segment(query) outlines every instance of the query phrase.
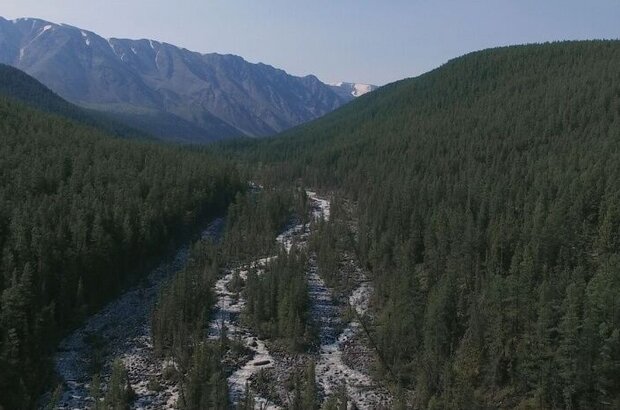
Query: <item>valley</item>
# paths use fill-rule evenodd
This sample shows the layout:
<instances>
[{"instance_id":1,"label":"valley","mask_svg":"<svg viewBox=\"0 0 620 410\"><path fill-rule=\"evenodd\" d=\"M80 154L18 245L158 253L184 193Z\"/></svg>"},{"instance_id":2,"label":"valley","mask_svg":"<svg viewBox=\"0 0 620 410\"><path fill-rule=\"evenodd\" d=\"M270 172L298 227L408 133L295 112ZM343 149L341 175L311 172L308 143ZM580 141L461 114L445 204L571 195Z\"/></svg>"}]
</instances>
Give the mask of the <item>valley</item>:
<instances>
[{"instance_id":1,"label":"valley","mask_svg":"<svg viewBox=\"0 0 620 410\"><path fill-rule=\"evenodd\" d=\"M344 386L351 401L360 409L390 408L391 396L388 390L382 387L367 374L349 367L343 360L345 344L355 337L363 337L359 323L354 320L349 323L343 323L341 316L345 307L353 308L361 317L367 312L371 289L366 281L354 290L348 301L337 302L317 271L316 263L311 257L307 269L308 292L311 305L310 312L310 319L317 326L319 335L318 351L300 358L282 353L270 353L267 346L270 342L258 338L240 323L240 315L245 305L245 301L242 297L236 298L226 287L234 277L232 272L220 279L216 285L218 296L215 315L210 328L216 330L209 335L216 339L220 337L224 327L228 338L242 340L248 349L253 350L253 358L235 372L228 378L232 405L239 405L247 393L246 388L254 389L254 401L261 408L279 408L292 406L290 395L286 390L276 389L277 398L275 403L260 395L253 383L258 373L265 371L271 372L276 386L283 386L287 384L287 379L307 360L316 361L316 381L321 391L321 396L326 397L336 392L339 387ZM312 216L311 221L305 224L295 225L291 227L277 237L277 242L289 252L294 248L305 249L314 224L320 220L329 218L329 201L316 196L315 192L308 192ZM241 278L246 280L248 267L257 268L259 276L264 266L272 261L274 257L267 257L253 262L248 266L237 268ZM363 350L364 354L355 358L359 362L371 362L375 360L371 350Z\"/></svg>"},{"instance_id":2,"label":"valley","mask_svg":"<svg viewBox=\"0 0 620 410\"><path fill-rule=\"evenodd\" d=\"M0 61L13 66L0 66L0 410L26 409L336 410L353 409L620 409L620 70L620 40L567 41L489 48L456 57L423 74L378 87L360 83L325 84L312 75L298 76L230 54L199 54L163 41L107 39L87 30L37 19L0 20Z\"/></svg>"}]
</instances>

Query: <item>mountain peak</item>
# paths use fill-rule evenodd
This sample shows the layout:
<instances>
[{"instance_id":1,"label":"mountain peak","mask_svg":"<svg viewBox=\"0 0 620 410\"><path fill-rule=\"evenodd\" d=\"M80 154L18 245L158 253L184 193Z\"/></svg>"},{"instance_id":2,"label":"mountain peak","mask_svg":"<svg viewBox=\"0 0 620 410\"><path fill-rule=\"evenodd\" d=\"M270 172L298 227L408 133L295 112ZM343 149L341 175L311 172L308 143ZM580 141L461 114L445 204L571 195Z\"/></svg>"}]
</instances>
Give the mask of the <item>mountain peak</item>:
<instances>
[{"instance_id":1,"label":"mountain peak","mask_svg":"<svg viewBox=\"0 0 620 410\"><path fill-rule=\"evenodd\" d=\"M341 96L346 98L351 99L351 97L356 98L373 91L378 88L378 86L369 84L356 83L344 82L339 82L335 83L329 84L332 89Z\"/></svg>"}]
</instances>

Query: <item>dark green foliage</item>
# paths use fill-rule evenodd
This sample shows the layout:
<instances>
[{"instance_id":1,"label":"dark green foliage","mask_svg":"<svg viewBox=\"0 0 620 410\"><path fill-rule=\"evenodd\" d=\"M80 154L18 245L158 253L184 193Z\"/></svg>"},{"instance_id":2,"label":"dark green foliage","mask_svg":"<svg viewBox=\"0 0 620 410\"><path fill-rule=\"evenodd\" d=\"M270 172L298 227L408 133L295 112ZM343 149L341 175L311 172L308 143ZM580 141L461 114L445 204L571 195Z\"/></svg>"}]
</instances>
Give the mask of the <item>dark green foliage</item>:
<instances>
[{"instance_id":1,"label":"dark green foliage","mask_svg":"<svg viewBox=\"0 0 620 410\"><path fill-rule=\"evenodd\" d=\"M219 409L228 409L228 404L227 381L220 364L221 356L221 351L212 344L200 343L193 351L189 370L182 384L182 390L179 401L179 408L186 410Z\"/></svg>"},{"instance_id":2,"label":"dark green foliage","mask_svg":"<svg viewBox=\"0 0 620 410\"><path fill-rule=\"evenodd\" d=\"M162 290L152 315L152 331L154 347L157 354L173 358L176 368L175 377L179 377L181 392L178 404L181 409L222 409L228 407L226 376L220 361L230 347L228 342L224 337L221 344L205 342L210 316L210 311L215 301L213 286L220 272L219 263L220 247L210 242L199 241L192 248L188 264L184 270L177 275L173 281Z\"/></svg>"},{"instance_id":3,"label":"dark green foliage","mask_svg":"<svg viewBox=\"0 0 620 410\"><path fill-rule=\"evenodd\" d=\"M305 368L303 386L301 386L301 400L302 404L301 408L305 410L313 410L318 408L319 399L317 390L316 381L315 362L311 360L308 364L306 370Z\"/></svg>"},{"instance_id":4,"label":"dark green foliage","mask_svg":"<svg viewBox=\"0 0 620 410\"><path fill-rule=\"evenodd\" d=\"M191 250L189 263L161 293L152 316L153 341L156 353L172 357L176 364L181 386L180 407L186 409L227 408L228 402L225 368L220 364L223 357L239 357L245 354L237 343L228 339L224 329L219 342L205 342L210 318L210 311L216 300L213 290L214 283L225 269L238 265L241 260L246 262L275 251L276 236L295 211L303 207L290 192L265 190L251 193L237 195L235 201L229 207L227 221L221 242L217 244L203 241L197 242ZM300 336L297 328L290 329L302 315L305 324L306 305L301 309L298 304L285 301L286 305L279 306L278 314L282 317L281 330L291 339L287 339L294 349L303 344L303 332ZM288 298L307 301L307 293L300 299L300 286L306 284L298 274L305 265L299 256L294 257L282 256L288 267L296 269L291 271L297 279L296 288L286 290ZM253 294L261 290L253 283L247 284L237 273L228 285L231 290L239 292L243 289ZM252 395L241 406L252 407Z\"/></svg>"},{"instance_id":5,"label":"dark green foliage","mask_svg":"<svg viewBox=\"0 0 620 410\"><path fill-rule=\"evenodd\" d=\"M245 262L256 259L261 256L268 256L277 250L275 238L291 220L294 215L305 215L305 193L292 192L288 190L277 190L273 189L254 193L250 192L238 195L229 209L227 217L227 225L223 240L223 249L224 257L230 262Z\"/></svg>"},{"instance_id":6,"label":"dark green foliage","mask_svg":"<svg viewBox=\"0 0 620 410\"><path fill-rule=\"evenodd\" d=\"M388 85L313 123L270 141L236 143L221 150L248 162L260 162L265 181L302 178L309 185L336 189L357 202L359 256L374 275L378 316L374 332L382 353L404 387L416 390L416 406L434 408L516 407L561 408L617 408L620 404L620 301L620 103L620 41L591 41L509 47L472 53L420 77Z\"/></svg>"},{"instance_id":7,"label":"dark green foliage","mask_svg":"<svg viewBox=\"0 0 620 410\"><path fill-rule=\"evenodd\" d=\"M102 391L101 378L99 374L95 373L90 384L89 393L94 402L90 410L125 410L129 409L131 403L134 398L134 393L129 382L127 371L120 359L115 359L113 363L110 378L107 384L107 390L104 395Z\"/></svg>"},{"instance_id":8,"label":"dark green foliage","mask_svg":"<svg viewBox=\"0 0 620 410\"><path fill-rule=\"evenodd\" d=\"M216 245L205 241L199 241L192 248L189 261L185 269L177 275L173 281L162 290L152 316L152 332L154 347L157 354L172 354L182 365L189 362L191 354L190 347L201 341L204 337L209 320L209 314L212 306L215 302L215 296L212 289L213 285L219 274L218 255L219 250Z\"/></svg>"},{"instance_id":9,"label":"dark green foliage","mask_svg":"<svg viewBox=\"0 0 620 410\"><path fill-rule=\"evenodd\" d=\"M288 399L285 408L292 410L313 410L317 409L320 402L316 385L315 374L315 364L313 360L309 360L305 368L295 369L291 376L286 387L288 392Z\"/></svg>"},{"instance_id":10,"label":"dark green foliage","mask_svg":"<svg viewBox=\"0 0 620 410\"><path fill-rule=\"evenodd\" d=\"M297 252L293 249L289 254L283 250L278 254L277 258L267 264L264 272L259 275L255 269L250 269L246 280L245 293L247 303L244 312L247 321L257 332L262 338L280 339L291 352L301 351L309 346L313 341L313 332L310 325L308 316L309 304L306 276L307 262L307 255Z\"/></svg>"},{"instance_id":11,"label":"dark green foliage","mask_svg":"<svg viewBox=\"0 0 620 410\"><path fill-rule=\"evenodd\" d=\"M112 372L108 383L107 390L104 401L104 408L111 410L126 410L128 409L134 394L129 383L127 372L121 360L116 358L112 366Z\"/></svg>"},{"instance_id":12,"label":"dark green foliage","mask_svg":"<svg viewBox=\"0 0 620 410\"><path fill-rule=\"evenodd\" d=\"M95 373L91 381L89 388L89 393L92 398L94 402L91 410L101 410L105 409L105 404L103 401L101 386L101 377L99 373Z\"/></svg>"},{"instance_id":13,"label":"dark green foliage","mask_svg":"<svg viewBox=\"0 0 620 410\"><path fill-rule=\"evenodd\" d=\"M118 140L60 118L30 110L20 104L0 100L0 389L0 404L8 408L31 408L50 372L49 357L60 335L87 314L100 306L148 268L167 250L172 240L185 237L207 218L223 212L230 201L242 187L235 171L212 157L179 149Z\"/></svg>"},{"instance_id":14,"label":"dark green foliage","mask_svg":"<svg viewBox=\"0 0 620 410\"><path fill-rule=\"evenodd\" d=\"M318 271L329 287L344 296L350 291L354 283L355 270L357 266L349 262L356 257L355 241L353 233L348 225L349 211L345 209L346 206L335 199L330 206L330 217L328 221L323 220L317 222L310 240L310 250L315 252Z\"/></svg>"}]
</instances>

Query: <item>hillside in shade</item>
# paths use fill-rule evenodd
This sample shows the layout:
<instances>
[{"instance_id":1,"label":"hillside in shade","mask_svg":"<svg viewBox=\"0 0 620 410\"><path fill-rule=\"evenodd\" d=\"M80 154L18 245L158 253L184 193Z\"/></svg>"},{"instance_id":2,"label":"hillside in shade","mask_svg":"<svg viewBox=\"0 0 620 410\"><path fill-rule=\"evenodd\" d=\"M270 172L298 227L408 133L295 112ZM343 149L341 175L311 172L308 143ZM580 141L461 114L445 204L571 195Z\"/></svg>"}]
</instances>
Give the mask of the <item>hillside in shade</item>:
<instances>
[{"instance_id":1,"label":"hillside in shade","mask_svg":"<svg viewBox=\"0 0 620 410\"><path fill-rule=\"evenodd\" d=\"M112 135L122 137L151 138L148 134L135 128L130 127L108 114L93 110L84 109L66 101L35 79L23 72L11 66L0 64L0 96L19 102L47 113L54 114L70 119L82 124L98 128Z\"/></svg>"}]
</instances>

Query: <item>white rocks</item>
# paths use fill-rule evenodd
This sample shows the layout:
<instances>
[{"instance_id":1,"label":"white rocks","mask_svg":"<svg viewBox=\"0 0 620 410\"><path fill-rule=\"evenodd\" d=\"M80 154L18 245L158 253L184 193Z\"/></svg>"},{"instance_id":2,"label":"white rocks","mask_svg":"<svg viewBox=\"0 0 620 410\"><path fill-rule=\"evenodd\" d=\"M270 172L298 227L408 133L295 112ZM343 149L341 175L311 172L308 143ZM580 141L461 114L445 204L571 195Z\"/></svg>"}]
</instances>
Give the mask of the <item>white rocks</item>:
<instances>
[{"instance_id":1,"label":"white rocks","mask_svg":"<svg viewBox=\"0 0 620 410\"><path fill-rule=\"evenodd\" d=\"M245 305L245 300L229 291L226 285L232 280L234 273L232 271L216 282L215 289L218 296L215 315L209 327L209 338L216 339L221 335L222 327L226 327L227 335L231 338L241 339L246 347L253 352L253 358L234 372L228 379L230 399L233 404L237 404L246 395L245 391L253 376L263 369L272 368L281 369L289 366L285 363L277 363L278 359L269 352L264 341L259 339L248 329L239 324L239 316ZM330 204L328 200L318 198L315 192L307 192L308 196L311 201L312 221L307 224L296 224L277 236L276 240L289 253L293 246L305 247L310 233L311 223L322 218L328 219L329 215ZM259 268L259 275L264 266L276 257L272 257L261 258L245 266L236 268L241 278L246 279L248 268ZM260 409L275 409L280 408L256 393L254 399Z\"/></svg>"},{"instance_id":2,"label":"white rocks","mask_svg":"<svg viewBox=\"0 0 620 410\"><path fill-rule=\"evenodd\" d=\"M92 376L89 363L93 356L93 347L86 341L90 337L95 337L102 341L104 345L101 353L104 364L103 371L103 382L109 377L111 360L119 356L127 369L130 382L137 396L131 408L142 409L173 409L178 396L178 386L163 379L162 373L167 363L154 356L150 333L150 314L160 289L172 275L182 269L188 258L188 249L187 245L180 248L171 260L163 263L148 276L145 285L130 290L106 306L98 313L92 316L80 327L62 341L55 357L55 370L65 382L65 388L57 408L62 409L84 409L92 402L88 390L88 384ZM209 225L202 236L207 237L216 235L223 223L221 218ZM155 378L162 387L161 391L156 392L148 390L148 382Z\"/></svg>"},{"instance_id":3,"label":"white rocks","mask_svg":"<svg viewBox=\"0 0 620 410\"><path fill-rule=\"evenodd\" d=\"M183 246L170 262L164 264L150 274L146 285L129 291L103 309L63 341L56 356L56 371L67 382L58 409L85 409L92 400L88 395L87 385L91 377L87 362L93 351L84 338L90 335L97 335L107 342L103 359L108 363L104 368L104 384L109 374L109 363L113 357L121 357L127 369L131 385L137 396L131 408L140 409L174 409L179 395L178 385L163 378L164 369L175 364L155 357L150 335L150 312L162 285L187 262L188 248ZM360 322L342 323L339 306L335 303L333 294L317 271L315 259L311 257L307 274L311 303L311 315L319 327L320 347L318 353L310 355L316 360L316 382L324 394L330 394L344 381L351 400L359 409L371 409L390 405L391 399L388 391L374 382L367 373L348 366L343 358L346 346L362 335ZM214 315L208 330L208 338L216 341L225 327L228 338L239 340L253 353L252 358L233 372L228 379L230 399L234 405L246 395L245 390L254 376L264 369L271 369L280 384L304 359L272 354L265 343L239 322L239 317L246 303L242 296L228 290L227 285L235 275L232 270L214 284L217 298ZM307 192L311 203L312 218L309 223L292 226L276 238L288 252L293 246L306 247L313 223L323 218L328 219L330 215L330 202L317 196L315 192ZM373 288L360 271L357 286L347 300L360 317L367 313ZM240 277L245 279L249 269L256 268L259 275L264 271L264 267L276 257L259 258L248 265L236 268ZM255 393L256 405L263 409L276 409L280 408ZM357 359L368 362L372 360L370 350L358 349L362 357ZM282 401L286 401L286 393L282 386L275 386ZM152 391L151 380L160 385L159 391ZM211 236L208 231L203 237Z\"/></svg>"},{"instance_id":4,"label":"white rocks","mask_svg":"<svg viewBox=\"0 0 620 410\"><path fill-rule=\"evenodd\" d=\"M345 344L362 331L360 323L356 320L350 321L339 334L334 335L334 329L342 326L341 320L333 304L332 294L318 274L316 268L311 268L308 273L313 316L320 326L320 339L321 343L318 361L316 365L316 377L317 383L326 395L334 393L338 387L344 383L346 385L349 398L360 409L371 409L388 407L391 402L391 395L384 387L377 385L369 375L348 366L343 359L343 355ZM367 311L371 289L368 282L364 282L354 290L349 298L350 306L355 309L358 314L362 315ZM372 356L365 359L372 360Z\"/></svg>"}]
</instances>

